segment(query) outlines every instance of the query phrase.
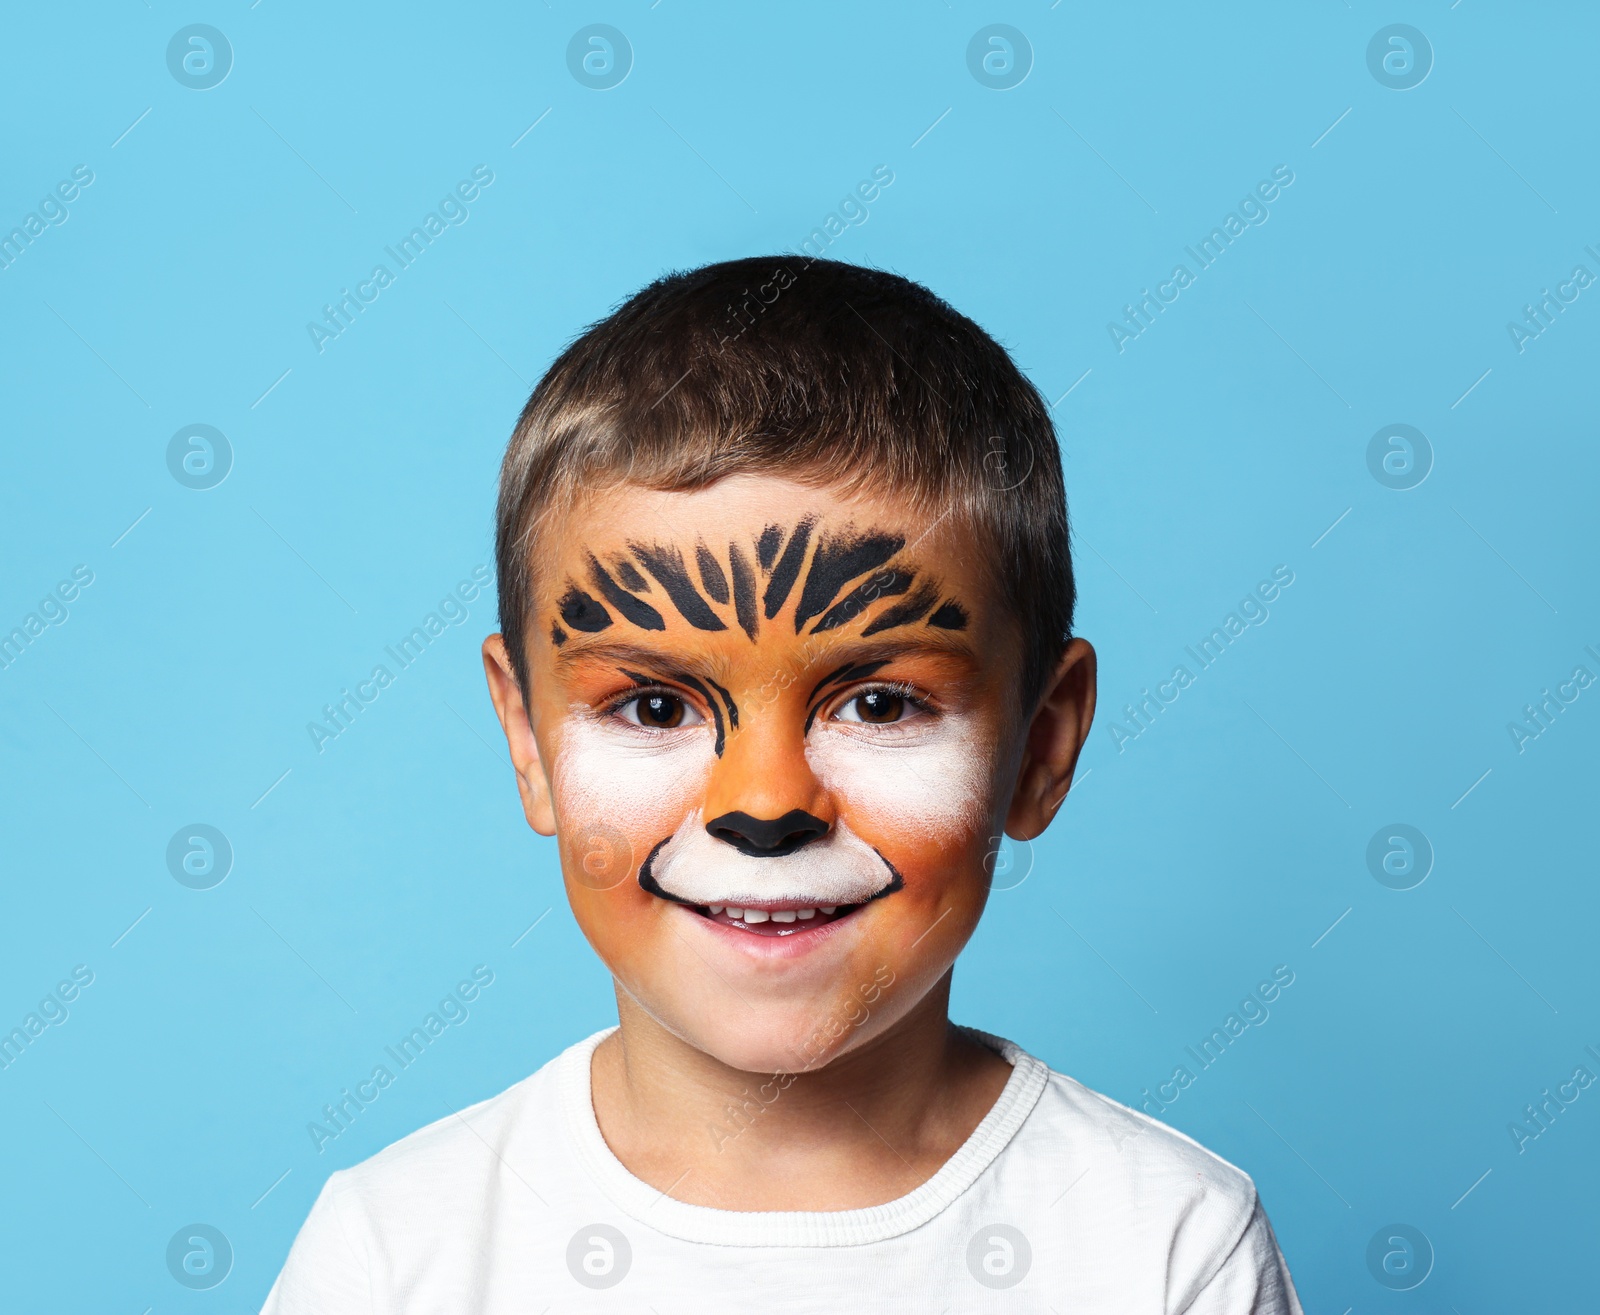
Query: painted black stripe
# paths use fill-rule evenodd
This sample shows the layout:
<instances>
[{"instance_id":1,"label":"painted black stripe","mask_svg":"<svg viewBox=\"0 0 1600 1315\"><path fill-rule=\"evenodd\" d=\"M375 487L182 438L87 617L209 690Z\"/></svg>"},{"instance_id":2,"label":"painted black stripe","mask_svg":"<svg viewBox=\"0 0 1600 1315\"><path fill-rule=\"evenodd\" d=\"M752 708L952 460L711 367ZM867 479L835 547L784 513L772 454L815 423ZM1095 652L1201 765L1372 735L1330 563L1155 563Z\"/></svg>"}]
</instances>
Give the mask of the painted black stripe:
<instances>
[{"instance_id":1,"label":"painted black stripe","mask_svg":"<svg viewBox=\"0 0 1600 1315\"><path fill-rule=\"evenodd\" d=\"M944 603L929 617L928 624L935 627L952 630L962 630L966 628L969 620L966 610L956 601L950 600Z\"/></svg>"},{"instance_id":2,"label":"painted black stripe","mask_svg":"<svg viewBox=\"0 0 1600 1315\"><path fill-rule=\"evenodd\" d=\"M813 557L795 614L795 632L799 634L805 623L828 607L847 584L858 577L881 567L905 545L904 536L871 533L860 537L822 539Z\"/></svg>"},{"instance_id":3,"label":"painted black stripe","mask_svg":"<svg viewBox=\"0 0 1600 1315\"><path fill-rule=\"evenodd\" d=\"M886 570L873 575L826 612L812 629L813 634L839 627L853 620L877 599L906 593L914 579L913 574L898 570Z\"/></svg>"},{"instance_id":4,"label":"painted black stripe","mask_svg":"<svg viewBox=\"0 0 1600 1315\"><path fill-rule=\"evenodd\" d=\"M688 623L697 629L705 631L721 631L727 629L726 623L712 610L696 588L687 571L681 552L675 547L649 547L634 542L629 547L648 572L660 582L673 604Z\"/></svg>"},{"instance_id":5,"label":"painted black stripe","mask_svg":"<svg viewBox=\"0 0 1600 1315\"><path fill-rule=\"evenodd\" d=\"M574 584L570 584L557 606L562 620L573 629L588 633L603 631L613 623L612 617L600 602Z\"/></svg>"},{"instance_id":6,"label":"painted black stripe","mask_svg":"<svg viewBox=\"0 0 1600 1315\"><path fill-rule=\"evenodd\" d=\"M730 544L730 561L734 601L737 618L741 627L752 641L756 640L758 627L754 572L737 544Z\"/></svg>"},{"instance_id":7,"label":"painted black stripe","mask_svg":"<svg viewBox=\"0 0 1600 1315\"><path fill-rule=\"evenodd\" d=\"M665 630L665 623L660 613L648 604L619 587L596 558L590 556L591 573L602 594L628 621L645 630Z\"/></svg>"},{"instance_id":8,"label":"painted black stripe","mask_svg":"<svg viewBox=\"0 0 1600 1315\"><path fill-rule=\"evenodd\" d=\"M654 863L660 853L673 837L669 835L652 848L640 868L637 879L641 888L653 895L694 908L704 907L665 891L655 879L652 871Z\"/></svg>"},{"instance_id":9,"label":"painted black stripe","mask_svg":"<svg viewBox=\"0 0 1600 1315\"><path fill-rule=\"evenodd\" d=\"M715 681L707 677L707 681L721 696L727 707L730 728L736 729L739 725L739 712L736 704L728 690Z\"/></svg>"},{"instance_id":10,"label":"painted black stripe","mask_svg":"<svg viewBox=\"0 0 1600 1315\"><path fill-rule=\"evenodd\" d=\"M702 582L707 592L714 601L720 604L727 604L729 600L729 588L727 580L716 558L703 543L696 547L696 559Z\"/></svg>"},{"instance_id":11,"label":"painted black stripe","mask_svg":"<svg viewBox=\"0 0 1600 1315\"><path fill-rule=\"evenodd\" d=\"M613 564L619 579L624 588L637 592L649 592L649 583L626 557L617 556Z\"/></svg>"},{"instance_id":12,"label":"painted black stripe","mask_svg":"<svg viewBox=\"0 0 1600 1315\"><path fill-rule=\"evenodd\" d=\"M797 524L781 556L774 567L763 599L765 618L771 620L782 607L798 578L809 545L814 519L806 518Z\"/></svg>"},{"instance_id":13,"label":"painted black stripe","mask_svg":"<svg viewBox=\"0 0 1600 1315\"><path fill-rule=\"evenodd\" d=\"M864 678L873 674L887 664L888 659L874 661L845 664L822 678L813 689L811 697L814 701L824 689L834 685Z\"/></svg>"},{"instance_id":14,"label":"painted black stripe","mask_svg":"<svg viewBox=\"0 0 1600 1315\"><path fill-rule=\"evenodd\" d=\"M779 525L767 525L757 540L757 554L762 571L770 572L784 533Z\"/></svg>"},{"instance_id":15,"label":"painted black stripe","mask_svg":"<svg viewBox=\"0 0 1600 1315\"><path fill-rule=\"evenodd\" d=\"M888 859L874 846L873 850L884 864L891 874L891 882L881 890L875 893L867 902L886 896L903 888L904 882L902 875ZM652 851L652 858L656 851Z\"/></svg>"},{"instance_id":16,"label":"painted black stripe","mask_svg":"<svg viewBox=\"0 0 1600 1315\"><path fill-rule=\"evenodd\" d=\"M674 679L696 691L712 710L715 727L715 737L714 751L719 758L723 755L725 744L725 729L722 709L717 700L699 680L682 673L676 673Z\"/></svg>"},{"instance_id":17,"label":"painted black stripe","mask_svg":"<svg viewBox=\"0 0 1600 1315\"><path fill-rule=\"evenodd\" d=\"M938 587L929 582L923 582L903 601L886 610L870 623L862 632L862 638L890 629L909 624L921 619L938 599Z\"/></svg>"}]
</instances>

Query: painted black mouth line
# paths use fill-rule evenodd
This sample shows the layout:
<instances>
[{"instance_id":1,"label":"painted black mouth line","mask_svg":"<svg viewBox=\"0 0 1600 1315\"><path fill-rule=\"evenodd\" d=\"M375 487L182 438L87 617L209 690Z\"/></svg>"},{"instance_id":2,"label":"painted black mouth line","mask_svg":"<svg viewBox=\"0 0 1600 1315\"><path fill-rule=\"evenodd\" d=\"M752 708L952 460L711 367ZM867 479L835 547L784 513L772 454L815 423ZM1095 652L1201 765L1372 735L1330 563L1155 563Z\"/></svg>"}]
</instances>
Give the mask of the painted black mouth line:
<instances>
[{"instance_id":1,"label":"painted black mouth line","mask_svg":"<svg viewBox=\"0 0 1600 1315\"><path fill-rule=\"evenodd\" d=\"M712 916L708 905L696 903L665 890L653 876L653 865L660 852L673 837L668 836L653 847L641 866L637 880L641 888L653 896L685 906L706 917ZM856 904L840 904L835 919L904 888L904 878L891 862L874 846L873 851L891 874L891 881L867 900Z\"/></svg>"}]
</instances>

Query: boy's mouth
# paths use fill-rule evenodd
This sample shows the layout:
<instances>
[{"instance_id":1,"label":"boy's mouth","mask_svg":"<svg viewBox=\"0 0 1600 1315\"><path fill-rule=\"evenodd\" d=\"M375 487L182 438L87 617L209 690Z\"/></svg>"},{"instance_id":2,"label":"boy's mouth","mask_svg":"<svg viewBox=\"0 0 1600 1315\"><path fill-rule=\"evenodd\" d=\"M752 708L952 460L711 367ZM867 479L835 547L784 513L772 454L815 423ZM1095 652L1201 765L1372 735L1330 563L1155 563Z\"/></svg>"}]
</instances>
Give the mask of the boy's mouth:
<instances>
[{"instance_id":1,"label":"boy's mouth","mask_svg":"<svg viewBox=\"0 0 1600 1315\"><path fill-rule=\"evenodd\" d=\"M762 936L783 937L816 930L839 921L860 908L862 904L830 905L802 905L791 901L742 907L718 905L688 906L713 922Z\"/></svg>"},{"instance_id":2,"label":"boy's mouth","mask_svg":"<svg viewBox=\"0 0 1600 1315\"><path fill-rule=\"evenodd\" d=\"M899 873L884 859L884 865L890 875L888 883L864 901L834 905L800 899L746 901L741 904L699 904L663 889L650 872L652 853L638 875L641 888L660 899L681 905L716 924L765 937L788 937L829 927L852 915L867 904L901 889L904 883Z\"/></svg>"}]
</instances>

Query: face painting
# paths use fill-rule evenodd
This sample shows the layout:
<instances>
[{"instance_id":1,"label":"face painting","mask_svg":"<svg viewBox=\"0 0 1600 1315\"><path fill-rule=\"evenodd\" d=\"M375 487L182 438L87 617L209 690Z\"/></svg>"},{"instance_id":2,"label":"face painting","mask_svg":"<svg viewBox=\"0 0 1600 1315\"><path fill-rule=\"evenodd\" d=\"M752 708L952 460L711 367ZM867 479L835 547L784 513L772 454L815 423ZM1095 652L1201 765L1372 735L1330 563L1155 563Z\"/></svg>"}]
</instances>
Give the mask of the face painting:
<instances>
[{"instance_id":1,"label":"face painting","mask_svg":"<svg viewBox=\"0 0 1600 1315\"><path fill-rule=\"evenodd\" d=\"M1017 764L1012 726L1018 627L993 598L971 538L949 519L924 516L890 498L852 499L770 477L740 476L689 494L625 487L596 497L549 536L529 648L530 716L548 782L571 900L581 926L624 990L666 1028L726 1062L751 1071L797 1071L825 1061L885 1027L945 973L976 923L988 887L984 868ZM864 1012L859 990L888 979L896 986Z\"/></svg>"}]
</instances>

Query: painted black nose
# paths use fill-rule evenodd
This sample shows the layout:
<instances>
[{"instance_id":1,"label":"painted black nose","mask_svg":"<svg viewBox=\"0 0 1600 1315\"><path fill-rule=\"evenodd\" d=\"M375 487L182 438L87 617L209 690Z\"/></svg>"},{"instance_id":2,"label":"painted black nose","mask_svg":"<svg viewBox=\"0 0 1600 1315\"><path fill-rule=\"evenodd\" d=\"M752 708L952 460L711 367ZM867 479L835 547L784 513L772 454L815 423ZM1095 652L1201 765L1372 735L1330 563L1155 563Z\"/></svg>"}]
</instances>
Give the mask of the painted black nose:
<instances>
[{"instance_id":1,"label":"painted black nose","mask_svg":"<svg viewBox=\"0 0 1600 1315\"><path fill-rule=\"evenodd\" d=\"M795 809L774 820L759 819L741 811L728 812L708 822L705 827L710 835L733 846L743 853L758 857L777 857L789 854L826 834L829 828L827 823L803 810Z\"/></svg>"}]
</instances>

